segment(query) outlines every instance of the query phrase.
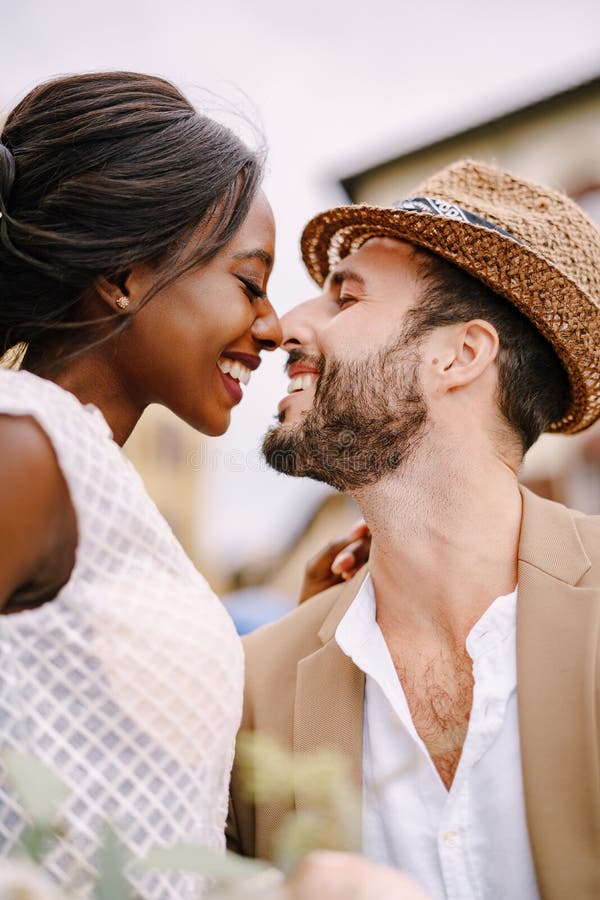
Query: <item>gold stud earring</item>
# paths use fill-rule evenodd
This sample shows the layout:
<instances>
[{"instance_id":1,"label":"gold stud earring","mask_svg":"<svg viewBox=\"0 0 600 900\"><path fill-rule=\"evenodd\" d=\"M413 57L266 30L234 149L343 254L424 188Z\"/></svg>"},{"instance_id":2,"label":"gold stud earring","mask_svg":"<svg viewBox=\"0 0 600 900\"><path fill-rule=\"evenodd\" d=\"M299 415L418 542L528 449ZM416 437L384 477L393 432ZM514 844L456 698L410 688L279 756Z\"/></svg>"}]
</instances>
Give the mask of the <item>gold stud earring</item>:
<instances>
[{"instance_id":1,"label":"gold stud earring","mask_svg":"<svg viewBox=\"0 0 600 900\"><path fill-rule=\"evenodd\" d=\"M123 295L116 299L116 304L120 309L125 310L129 305L130 299Z\"/></svg>"}]
</instances>

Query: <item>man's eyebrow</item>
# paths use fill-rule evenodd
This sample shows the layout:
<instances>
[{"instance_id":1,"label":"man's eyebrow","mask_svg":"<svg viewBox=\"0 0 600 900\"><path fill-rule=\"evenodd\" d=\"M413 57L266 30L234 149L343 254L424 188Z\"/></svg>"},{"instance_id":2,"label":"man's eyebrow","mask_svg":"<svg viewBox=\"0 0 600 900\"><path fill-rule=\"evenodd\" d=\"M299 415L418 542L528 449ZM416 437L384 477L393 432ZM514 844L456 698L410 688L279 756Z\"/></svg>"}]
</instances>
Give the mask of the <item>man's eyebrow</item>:
<instances>
[{"instance_id":1,"label":"man's eyebrow","mask_svg":"<svg viewBox=\"0 0 600 900\"><path fill-rule=\"evenodd\" d=\"M232 259L241 260L258 259L265 263L268 268L271 268L273 264L273 258L269 253L261 249L257 248L252 250L232 254Z\"/></svg>"},{"instance_id":2,"label":"man's eyebrow","mask_svg":"<svg viewBox=\"0 0 600 900\"><path fill-rule=\"evenodd\" d=\"M363 276L354 270L347 268L339 269L329 275L326 281L326 286L338 286L345 281L352 281L364 288L365 286L365 280Z\"/></svg>"}]
</instances>

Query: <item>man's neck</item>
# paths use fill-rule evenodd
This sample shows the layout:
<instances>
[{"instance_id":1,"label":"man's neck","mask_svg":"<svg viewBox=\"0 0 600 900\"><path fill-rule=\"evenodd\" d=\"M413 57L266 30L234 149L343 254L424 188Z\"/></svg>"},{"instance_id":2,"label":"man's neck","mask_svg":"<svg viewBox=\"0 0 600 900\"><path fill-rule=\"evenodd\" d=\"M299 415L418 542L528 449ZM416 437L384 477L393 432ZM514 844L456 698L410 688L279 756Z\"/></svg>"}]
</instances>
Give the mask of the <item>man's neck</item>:
<instances>
[{"instance_id":1,"label":"man's neck","mask_svg":"<svg viewBox=\"0 0 600 900\"><path fill-rule=\"evenodd\" d=\"M438 641L463 647L468 632L497 596L513 592L517 577L517 556L521 522L522 506L515 472L493 453L463 455L437 452L431 447L415 455L401 472L359 492L356 497L373 536L369 567L375 588L378 620L388 634L403 633L424 646Z\"/></svg>"}]
</instances>

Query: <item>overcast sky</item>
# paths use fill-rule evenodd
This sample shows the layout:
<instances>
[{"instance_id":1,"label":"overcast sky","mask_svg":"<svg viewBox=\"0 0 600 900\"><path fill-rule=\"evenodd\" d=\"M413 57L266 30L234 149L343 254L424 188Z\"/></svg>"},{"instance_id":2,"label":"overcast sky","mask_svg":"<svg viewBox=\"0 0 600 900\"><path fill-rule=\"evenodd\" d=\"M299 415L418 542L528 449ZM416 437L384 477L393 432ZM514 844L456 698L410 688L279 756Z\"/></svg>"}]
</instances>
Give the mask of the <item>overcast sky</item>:
<instances>
[{"instance_id":1,"label":"overcast sky","mask_svg":"<svg viewBox=\"0 0 600 900\"><path fill-rule=\"evenodd\" d=\"M269 170L265 184L278 224L278 256L269 294L282 313L313 290L299 262L298 237L304 223L315 212L342 200L336 179L367 164L547 94L600 71L600 3L596 0L571 0L567 3L538 0L436 0L371 0L367 3L315 0L287 3L282 0L220 0L212 5L200 0L108 0L96 4L72 0L0 0L2 31L0 63L0 104L5 112L35 83L57 73L113 68L133 69L160 74L178 83L199 106L216 105L204 88L260 117L270 147ZM255 375L226 437L209 442L215 454L237 450L236 460L249 453L249 465L230 470L218 463L207 509L213 543L224 556L240 561L271 548L293 529L293 520L304 516L323 488L258 470L255 450L287 385L282 370L284 355L278 353Z\"/></svg>"}]
</instances>

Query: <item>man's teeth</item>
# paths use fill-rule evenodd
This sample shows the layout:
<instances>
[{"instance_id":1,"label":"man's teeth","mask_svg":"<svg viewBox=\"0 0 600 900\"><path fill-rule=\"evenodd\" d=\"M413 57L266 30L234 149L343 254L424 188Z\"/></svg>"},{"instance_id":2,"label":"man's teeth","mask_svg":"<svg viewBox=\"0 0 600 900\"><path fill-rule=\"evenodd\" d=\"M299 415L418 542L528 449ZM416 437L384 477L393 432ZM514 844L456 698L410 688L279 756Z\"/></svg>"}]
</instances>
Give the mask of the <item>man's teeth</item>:
<instances>
[{"instance_id":1,"label":"man's teeth","mask_svg":"<svg viewBox=\"0 0 600 900\"><path fill-rule=\"evenodd\" d=\"M290 394L295 392L311 388L318 380L318 376L315 374L304 373L293 378L290 381L287 389Z\"/></svg>"},{"instance_id":2,"label":"man's teeth","mask_svg":"<svg viewBox=\"0 0 600 900\"><path fill-rule=\"evenodd\" d=\"M251 370L247 367L237 360L232 360L224 357L219 359L217 365L224 374L229 374L231 377L245 385L249 383L251 375Z\"/></svg>"}]
</instances>

